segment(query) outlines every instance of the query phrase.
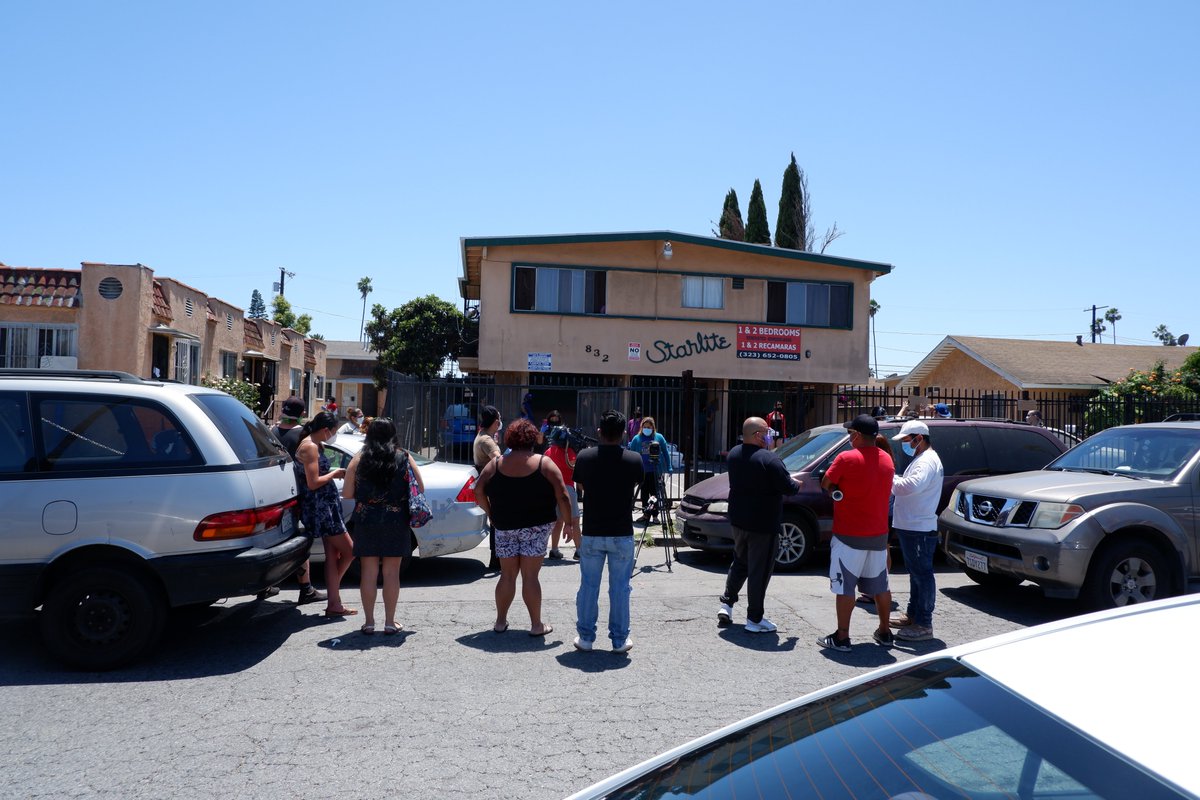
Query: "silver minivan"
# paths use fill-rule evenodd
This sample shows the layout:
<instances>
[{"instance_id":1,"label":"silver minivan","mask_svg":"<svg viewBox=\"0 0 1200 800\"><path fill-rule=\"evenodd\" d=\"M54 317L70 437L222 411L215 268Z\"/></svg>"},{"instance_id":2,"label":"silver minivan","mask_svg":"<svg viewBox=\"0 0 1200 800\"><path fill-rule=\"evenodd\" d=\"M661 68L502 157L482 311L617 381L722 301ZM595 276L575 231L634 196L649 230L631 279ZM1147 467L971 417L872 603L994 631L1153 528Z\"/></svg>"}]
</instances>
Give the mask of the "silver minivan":
<instances>
[{"instance_id":1,"label":"silver minivan","mask_svg":"<svg viewBox=\"0 0 1200 800\"><path fill-rule=\"evenodd\" d=\"M0 611L5 617L37 613L42 637L52 654L73 665L90 669L114 668L146 654L159 640L169 608L210 603L223 597L251 595L291 575L306 557L308 540L295 532L296 485L289 458L260 419L231 395L198 386L146 381L124 373L0 369Z\"/></svg>"}]
</instances>

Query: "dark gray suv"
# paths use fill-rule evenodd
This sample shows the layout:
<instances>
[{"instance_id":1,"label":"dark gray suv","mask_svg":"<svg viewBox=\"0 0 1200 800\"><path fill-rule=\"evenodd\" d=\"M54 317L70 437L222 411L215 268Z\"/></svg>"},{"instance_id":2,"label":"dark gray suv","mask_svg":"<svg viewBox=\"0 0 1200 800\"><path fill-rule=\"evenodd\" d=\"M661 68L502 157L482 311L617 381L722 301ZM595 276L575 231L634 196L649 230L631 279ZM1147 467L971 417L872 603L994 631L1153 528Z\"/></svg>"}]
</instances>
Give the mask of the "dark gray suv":
<instances>
[{"instance_id":1,"label":"dark gray suv","mask_svg":"<svg viewBox=\"0 0 1200 800\"><path fill-rule=\"evenodd\" d=\"M988 419L923 419L930 426L930 439L944 466L945 478L939 509L944 508L955 485L977 476L1002 474L1040 468L1068 449L1061 439L1048 430L1022 423ZM797 569L812 559L818 546L827 546L832 534L833 501L820 487L820 480L836 455L850 448L846 429L840 423L812 428L788 441L777 452L801 487L799 494L784 498L784 513L776 568L784 570ZM697 549L732 553L734 539L728 517L728 476L719 475L691 486L676 510L677 527L685 543ZM903 419L881 420L880 433L890 438L900 430ZM910 460L897 445L893 453L897 474L902 473Z\"/></svg>"}]
</instances>

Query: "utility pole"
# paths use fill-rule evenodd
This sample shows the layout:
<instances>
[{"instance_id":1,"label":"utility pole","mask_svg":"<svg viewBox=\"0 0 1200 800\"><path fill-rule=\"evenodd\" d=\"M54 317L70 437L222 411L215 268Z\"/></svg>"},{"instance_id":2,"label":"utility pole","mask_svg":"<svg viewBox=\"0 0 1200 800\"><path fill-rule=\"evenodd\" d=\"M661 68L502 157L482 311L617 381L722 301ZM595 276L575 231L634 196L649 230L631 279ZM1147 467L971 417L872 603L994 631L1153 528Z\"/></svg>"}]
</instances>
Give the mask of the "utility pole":
<instances>
[{"instance_id":1,"label":"utility pole","mask_svg":"<svg viewBox=\"0 0 1200 800\"><path fill-rule=\"evenodd\" d=\"M287 277L295 277L295 272L286 271L286 269L282 267L280 269L280 278L279 282L275 283L273 288L275 289L280 296L284 296L285 281Z\"/></svg>"},{"instance_id":2,"label":"utility pole","mask_svg":"<svg viewBox=\"0 0 1200 800\"><path fill-rule=\"evenodd\" d=\"M1090 309L1092 317L1091 328L1091 343L1096 343L1097 335L1097 311L1106 309L1110 306L1098 306L1094 304ZM1089 309L1082 310L1086 313Z\"/></svg>"}]
</instances>

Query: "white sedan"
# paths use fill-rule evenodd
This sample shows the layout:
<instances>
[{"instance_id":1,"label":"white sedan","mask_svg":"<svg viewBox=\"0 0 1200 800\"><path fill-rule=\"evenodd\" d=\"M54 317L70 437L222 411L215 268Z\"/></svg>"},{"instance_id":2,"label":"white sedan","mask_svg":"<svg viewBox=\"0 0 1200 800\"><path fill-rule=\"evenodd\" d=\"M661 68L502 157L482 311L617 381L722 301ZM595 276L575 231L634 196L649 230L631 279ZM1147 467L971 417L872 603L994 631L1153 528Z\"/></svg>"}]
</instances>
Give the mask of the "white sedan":
<instances>
[{"instance_id":1,"label":"white sedan","mask_svg":"<svg viewBox=\"0 0 1200 800\"><path fill-rule=\"evenodd\" d=\"M1190 634L1200 626L1200 596L1191 595L1072 618L936 652L875 671L764 712L665 753L572 796L571 800L679 797L726 798L822 798L826 800L898 800L1080 798L1197 798L1200 792L1194 737L1188 733L1198 705L1194 697L1196 645Z\"/></svg>"},{"instance_id":2,"label":"white sedan","mask_svg":"<svg viewBox=\"0 0 1200 800\"><path fill-rule=\"evenodd\" d=\"M488 532L486 515L475 503L473 488L476 476L473 466L431 461L414 453L414 459L420 468L425 487L425 493L433 512L433 519L426 525L414 530L416 545L415 557L427 558L469 551L487 539ZM340 434L324 445L324 454L330 460L331 469L345 468L362 447L365 436L357 434ZM315 542L309 554L313 561L323 562L323 548ZM354 501L343 499L343 514L348 519L353 509ZM340 495L342 488L342 480L335 481Z\"/></svg>"}]
</instances>

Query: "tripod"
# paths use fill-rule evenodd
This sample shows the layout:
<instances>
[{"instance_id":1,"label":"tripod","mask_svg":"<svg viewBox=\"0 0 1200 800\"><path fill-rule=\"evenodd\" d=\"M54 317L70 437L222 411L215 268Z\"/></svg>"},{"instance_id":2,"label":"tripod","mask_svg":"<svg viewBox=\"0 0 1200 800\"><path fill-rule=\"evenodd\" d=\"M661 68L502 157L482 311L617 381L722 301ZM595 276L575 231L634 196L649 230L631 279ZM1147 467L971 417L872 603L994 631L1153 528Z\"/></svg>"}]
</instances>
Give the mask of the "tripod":
<instances>
[{"instance_id":1,"label":"tripod","mask_svg":"<svg viewBox=\"0 0 1200 800\"><path fill-rule=\"evenodd\" d=\"M654 506L659 516L659 524L663 531L666 560L665 564L668 572L672 572L672 554L677 558L677 543L673 521L670 512L670 505L668 501L664 478L662 473L656 473L656 480L654 498ZM634 560L636 573L636 562L645 541L645 536L650 527L649 522L639 538Z\"/></svg>"}]
</instances>

